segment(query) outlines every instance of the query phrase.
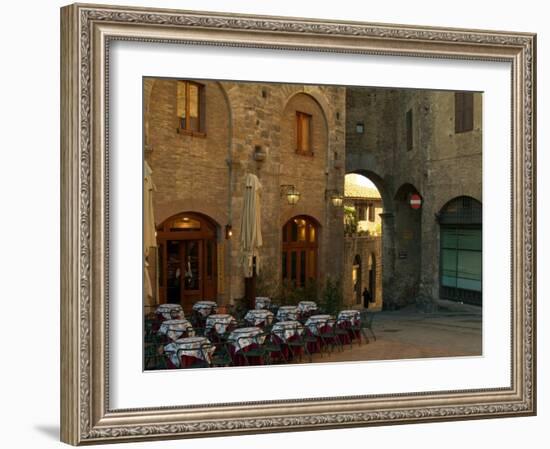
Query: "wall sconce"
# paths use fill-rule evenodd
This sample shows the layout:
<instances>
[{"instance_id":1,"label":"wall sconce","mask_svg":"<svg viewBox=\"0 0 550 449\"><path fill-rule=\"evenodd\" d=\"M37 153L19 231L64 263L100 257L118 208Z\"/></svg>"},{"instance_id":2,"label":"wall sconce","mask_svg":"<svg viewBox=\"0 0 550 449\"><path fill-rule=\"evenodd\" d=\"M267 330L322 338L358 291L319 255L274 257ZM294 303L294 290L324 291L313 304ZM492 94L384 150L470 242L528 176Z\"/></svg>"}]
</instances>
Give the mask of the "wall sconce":
<instances>
[{"instance_id":1,"label":"wall sconce","mask_svg":"<svg viewBox=\"0 0 550 449\"><path fill-rule=\"evenodd\" d=\"M225 237L227 240L231 239L233 234L232 230L232 226L229 224L228 223L225 227Z\"/></svg>"},{"instance_id":2,"label":"wall sconce","mask_svg":"<svg viewBox=\"0 0 550 449\"><path fill-rule=\"evenodd\" d=\"M365 129L364 123L362 122L358 122L356 125L356 133L361 134L363 134Z\"/></svg>"},{"instance_id":3,"label":"wall sconce","mask_svg":"<svg viewBox=\"0 0 550 449\"><path fill-rule=\"evenodd\" d=\"M301 195L294 185L282 185L280 186L281 192L281 196L286 195L288 204L291 205L296 205L299 200Z\"/></svg>"},{"instance_id":4,"label":"wall sconce","mask_svg":"<svg viewBox=\"0 0 550 449\"><path fill-rule=\"evenodd\" d=\"M334 207L341 207L344 199L342 194L339 191L335 190L326 190L325 193L325 199L329 199L330 197L331 202Z\"/></svg>"}]
</instances>

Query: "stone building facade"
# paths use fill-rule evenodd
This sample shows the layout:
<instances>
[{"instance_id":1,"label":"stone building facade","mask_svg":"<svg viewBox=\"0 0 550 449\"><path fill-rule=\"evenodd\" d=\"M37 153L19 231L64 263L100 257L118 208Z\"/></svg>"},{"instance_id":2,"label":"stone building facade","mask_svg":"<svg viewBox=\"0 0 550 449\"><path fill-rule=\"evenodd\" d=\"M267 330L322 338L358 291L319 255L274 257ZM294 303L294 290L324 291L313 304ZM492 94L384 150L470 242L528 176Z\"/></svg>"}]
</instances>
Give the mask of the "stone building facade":
<instances>
[{"instance_id":1,"label":"stone building facade","mask_svg":"<svg viewBox=\"0 0 550 449\"><path fill-rule=\"evenodd\" d=\"M462 93L420 90L348 88L346 94L346 173L361 173L374 182L381 194L384 207L382 233L382 263L384 294L384 303L399 305L415 302L431 308L442 295L442 255L446 254L441 245L442 223L439 218L448 205L460 200L467 208L469 204L482 205L482 95L478 93ZM475 228L478 252L472 254L473 276L481 276L481 218L476 223L463 225ZM412 194L418 194L422 200L422 208L412 209L409 201ZM480 292L475 302L480 302Z\"/></svg>"},{"instance_id":2,"label":"stone building facade","mask_svg":"<svg viewBox=\"0 0 550 449\"><path fill-rule=\"evenodd\" d=\"M181 302L187 310L195 299L213 299L223 306L244 296L244 276L239 261L239 234L246 174L256 174L262 186L262 246L260 276L279 284L285 279L301 284L311 275L321 285L329 278L342 280L344 303L351 307L362 307L350 280L360 273L362 285L374 285L376 304L437 303L441 293L441 213L454 208L453 198L470 198L481 204L481 94L475 94L464 123L473 118L471 129L457 131L457 96L451 92L197 80L144 78L144 158L153 170L155 220L157 227L157 263L150 263L150 275L156 282L155 302ZM343 193L345 173L360 173L374 182L381 195L382 236L344 236L344 209L331 203L331 193ZM419 210L409 207L412 193L420 195L423 205ZM292 206L286 199L290 188L300 193L299 201ZM186 287L192 294L181 296Z\"/></svg>"},{"instance_id":3,"label":"stone building facade","mask_svg":"<svg viewBox=\"0 0 550 449\"><path fill-rule=\"evenodd\" d=\"M191 88L200 90L200 94L188 91L187 96L195 95L195 103L186 105L190 123L193 118L193 110L200 110L194 119L203 122L190 130L182 126L178 89L185 91L184 80L146 78L144 82L144 124L145 158L151 167L156 188L154 199L155 222L165 245L159 240L159 267L151 276L158 278L160 286L157 301L170 303L166 290L168 280L173 291L175 276L182 279L187 273L187 253L203 258L196 274L191 266L189 271L203 281L208 274L216 276L216 289L205 292L203 285L197 296L182 301L187 309L195 299L215 299L221 304L228 304L244 295L243 269L239 264L239 231L242 209L245 177L249 172L257 175L262 185L262 225L261 276L278 280L283 276L283 228L289 223L296 227L304 223L315 227L315 255L309 244L307 254L289 249L288 257L298 257L285 275L299 277L306 263L315 267L312 272L321 284L329 276L336 278L341 275L343 267L343 225L342 210L331 205L327 191L343 191L345 160L345 89L340 87L324 87L300 85L244 83L192 80ZM172 240L196 235L178 229L195 232L182 221L180 227L176 222L179 218L190 223L204 221L215 229L215 257L203 246L198 250L176 247ZM297 118L300 114L308 120L307 151L297 151ZM301 194L298 204L288 204L286 193L290 185ZM181 264L181 269L167 266Z\"/></svg>"}]
</instances>

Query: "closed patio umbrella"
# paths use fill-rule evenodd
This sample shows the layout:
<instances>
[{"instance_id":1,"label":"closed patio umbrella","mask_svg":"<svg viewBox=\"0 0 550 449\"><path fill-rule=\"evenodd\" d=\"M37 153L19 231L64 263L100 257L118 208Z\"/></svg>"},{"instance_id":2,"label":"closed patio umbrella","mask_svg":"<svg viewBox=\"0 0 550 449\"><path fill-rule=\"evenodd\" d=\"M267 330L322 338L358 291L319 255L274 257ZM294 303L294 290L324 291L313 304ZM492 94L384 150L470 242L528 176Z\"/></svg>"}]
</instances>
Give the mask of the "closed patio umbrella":
<instances>
[{"instance_id":1,"label":"closed patio umbrella","mask_svg":"<svg viewBox=\"0 0 550 449\"><path fill-rule=\"evenodd\" d=\"M149 264L147 259L151 248L157 246L155 231L155 225L153 207L153 193L155 189L155 186L152 179L152 169L146 161L144 163L144 183L143 200L144 214L143 227L144 249L144 287L146 298L145 302L148 306L154 304L154 297L152 285L148 268Z\"/></svg>"},{"instance_id":2,"label":"closed patio umbrella","mask_svg":"<svg viewBox=\"0 0 550 449\"><path fill-rule=\"evenodd\" d=\"M260 264L259 249L262 245L261 222L261 207L260 202L261 188L261 184L257 176L247 173L245 181L245 189L243 201L243 208L241 217L240 240L241 261L243 266L244 274L244 278L250 278L259 273ZM256 273L254 271L254 263L256 267Z\"/></svg>"}]
</instances>

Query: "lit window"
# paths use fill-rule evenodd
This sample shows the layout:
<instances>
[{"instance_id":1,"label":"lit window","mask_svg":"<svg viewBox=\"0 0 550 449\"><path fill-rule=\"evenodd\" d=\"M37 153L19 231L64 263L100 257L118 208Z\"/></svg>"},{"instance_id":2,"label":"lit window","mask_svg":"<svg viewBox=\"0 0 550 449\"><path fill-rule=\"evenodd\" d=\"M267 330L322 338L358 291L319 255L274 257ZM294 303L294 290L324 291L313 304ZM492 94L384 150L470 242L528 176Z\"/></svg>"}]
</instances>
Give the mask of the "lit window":
<instances>
[{"instance_id":1,"label":"lit window","mask_svg":"<svg viewBox=\"0 0 550 449\"><path fill-rule=\"evenodd\" d=\"M202 133L204 130L204 122L203 118L204 114L203 95L204 87L197 83L189 81L177 81L177 108L178 130L190 133Z\"/></svg>"}]
</instances>

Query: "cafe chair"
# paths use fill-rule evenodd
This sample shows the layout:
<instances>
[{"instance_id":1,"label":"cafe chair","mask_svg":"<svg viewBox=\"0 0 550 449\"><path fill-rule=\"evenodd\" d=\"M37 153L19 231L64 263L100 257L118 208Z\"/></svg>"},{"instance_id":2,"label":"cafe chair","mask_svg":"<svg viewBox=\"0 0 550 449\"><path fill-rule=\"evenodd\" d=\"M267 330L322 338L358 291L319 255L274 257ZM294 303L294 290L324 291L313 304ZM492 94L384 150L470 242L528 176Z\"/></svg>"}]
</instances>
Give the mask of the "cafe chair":
<instances>
[{"instance_id":1,"label":"cafe chair","mask_svg":"<svg viewBox=\"0 0 550 449\"><path fill-rule=\"evenodd\" d=\"M215 345L215 349L211 357L211 367L225 367L233 365L233 361L231 355L227 342L220 342Z\"/></svg>"}]
</instances>

